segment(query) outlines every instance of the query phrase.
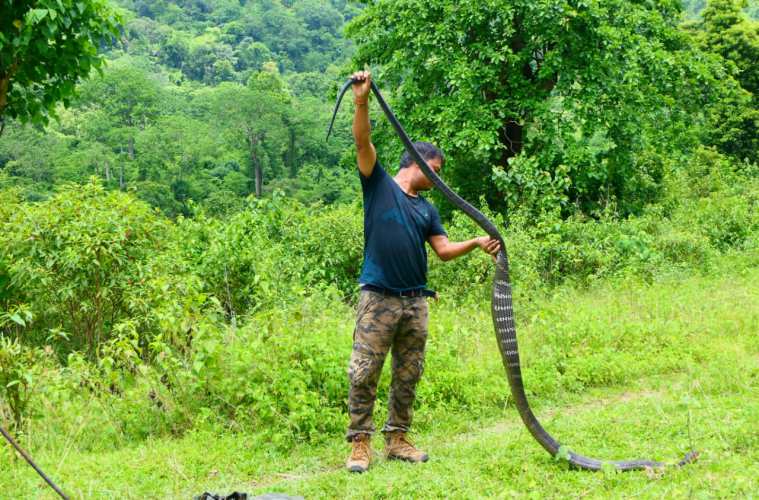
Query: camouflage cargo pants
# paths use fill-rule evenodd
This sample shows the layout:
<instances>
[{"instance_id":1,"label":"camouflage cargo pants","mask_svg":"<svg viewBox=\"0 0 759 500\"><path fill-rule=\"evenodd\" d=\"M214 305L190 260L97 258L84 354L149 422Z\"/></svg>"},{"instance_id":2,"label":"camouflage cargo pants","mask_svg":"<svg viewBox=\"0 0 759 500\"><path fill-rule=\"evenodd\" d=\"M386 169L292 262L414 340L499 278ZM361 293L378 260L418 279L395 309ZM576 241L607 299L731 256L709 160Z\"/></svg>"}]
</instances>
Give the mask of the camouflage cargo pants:
<instances>
[{"instance_id":1,"label":"camouflage cargo pants","mask_svg":"<svg viewBox=\"0 0 759 500\"><path fill-rule=\"evenodd\" d=\"M358 433L374 433L372 417L378 383L386 355L392 350L392 379L389 400L388 420L381 431L386 432L397 430L408 431L411 424L417 384L423 372L428 318L428 306L425 298L394 297L363 290L359 300L353 346L348 373L350 381L349 403L350 423L347 433L348 440Z\"/></svg>"}]
</instances>

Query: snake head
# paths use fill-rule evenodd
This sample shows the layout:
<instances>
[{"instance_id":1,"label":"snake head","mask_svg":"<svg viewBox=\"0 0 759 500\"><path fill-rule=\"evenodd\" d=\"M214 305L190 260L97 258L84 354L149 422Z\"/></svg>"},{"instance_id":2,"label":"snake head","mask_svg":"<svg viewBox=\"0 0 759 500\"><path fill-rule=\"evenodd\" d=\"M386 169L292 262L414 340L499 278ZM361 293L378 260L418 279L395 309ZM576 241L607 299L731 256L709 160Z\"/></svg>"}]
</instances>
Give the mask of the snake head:
<instances>
[{"instance_id":1,"label":"snake head","mask_svg":"<svg viewBox=\"0 0 759 500\"><path fill-rule=\"evenodd\" d=\"M693 463L699 458L700 454L699 452L695 450L691 450L691 451L687 453L683 459L676 465L681 466L683 466L688 464Z\"/></svg>"}]
</instances>

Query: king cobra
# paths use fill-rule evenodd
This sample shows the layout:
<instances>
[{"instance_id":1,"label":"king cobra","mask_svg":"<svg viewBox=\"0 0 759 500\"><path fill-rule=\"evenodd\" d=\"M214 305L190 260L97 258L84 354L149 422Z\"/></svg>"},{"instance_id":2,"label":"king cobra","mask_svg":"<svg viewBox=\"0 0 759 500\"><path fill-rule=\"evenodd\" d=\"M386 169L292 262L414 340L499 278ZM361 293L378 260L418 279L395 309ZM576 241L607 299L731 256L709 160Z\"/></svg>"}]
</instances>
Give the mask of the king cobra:
<instances>
[{"instance_id":1,"label":"king cobra","mask_svg":"<svg viewBox=\"0 0 759 500\"><path fill-rule=\"evenodd\" d=\"M496 260L496 270L494 278L491 302L492 315L495 333L514 402L522 420L531 434L550 455L566 459L572 466L582 469L597 471L603 469L604 465L624 471L663 467L668 464L651 460L640 460L608 461L585 457L574 452L563 446L544 429L531 410L526 396L522 379L512 301L512 293L509 275L509 263L503 238L494 224L478 210L448 187L427 163L415 147L400 123L391 110L373 80L370 86L380 106L401 140L405 148L424 173L443 194L446 198L469 217L492 238L499 241L500 247ZM349 79L339 91L327 135L328 140L332 130L337 112L346 91L359 80ZM691 451L675 465L681 466L695 461L698 456L697 451Z\"/></svg>"}]
</instances>

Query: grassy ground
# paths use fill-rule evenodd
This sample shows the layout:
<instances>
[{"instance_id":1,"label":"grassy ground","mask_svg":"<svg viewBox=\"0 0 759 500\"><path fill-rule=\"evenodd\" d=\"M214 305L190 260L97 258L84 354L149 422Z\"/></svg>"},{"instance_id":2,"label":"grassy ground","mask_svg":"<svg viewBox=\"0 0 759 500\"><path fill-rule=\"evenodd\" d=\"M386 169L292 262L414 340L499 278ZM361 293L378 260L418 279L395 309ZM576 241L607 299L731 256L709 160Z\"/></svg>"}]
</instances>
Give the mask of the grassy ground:
<instances>
[{"instance_id":1,"label":"grassy ground","mask_svg":"<svg viewBox=\"0 0 759 500\"><path fill-rule=\"evenodd\" d=\"M673 462L694 446L702 455L697 463L683 468L626 473L574 471L555 461L532 440L512 407L487 398L476 412L418 409L415 441L431 454L431 462L422 465L388 462L381 458L381 437L375 437L376 459L369 474L352 476L341 468L348 448L339 435L322 443L280 449L254 435L226 434L203 428L179 438L147 441L113 450L89 453L78 447L76 434L65 437L67 445L30 450L41 465L75 498L187 498L204 491L280 492L312 498L536 497L741 498L759 496L759 286L759 270L752 266L726 267L712 277L674 278L648 285L639 283L610 283L579 293L567 288L524 308L519 330L526 371L525 379L537 415L549 432L576 452L603 459L649 458ZM487 308L448 311L442 304L433 311L432 345L426 377L442 377L432 356L443 351L433 338L443 338L440 329L460 330L461 339L448 350L465 362L480 360L492 373L492 386L505 391L492 334L472 335L488 326ZM54 498L29 467L13 458L7 446L0 449L0 498ZM561 381L540 380L540 357L562 364ZM466 392L466 387L454 387L450 390Z\"/></svg>"}]
</instances>

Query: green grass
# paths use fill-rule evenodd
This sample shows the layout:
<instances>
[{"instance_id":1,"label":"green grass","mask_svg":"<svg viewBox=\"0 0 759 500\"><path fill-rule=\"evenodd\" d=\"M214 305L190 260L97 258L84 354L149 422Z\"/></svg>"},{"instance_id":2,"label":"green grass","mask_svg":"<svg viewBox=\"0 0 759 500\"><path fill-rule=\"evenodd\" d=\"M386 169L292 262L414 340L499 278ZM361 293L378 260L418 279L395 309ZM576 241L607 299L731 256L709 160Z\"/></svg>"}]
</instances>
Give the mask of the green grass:
<instances>
[{"instance_id":1,"label":"green grass","mask_svg":"<svg viewBox=\"0 0 759 500\"><path fill-rule=\"evenodd\" d=\"M110 450L89 451L92 439L67 426L63 436L46 427L46 418L35 420L24 441L41 466L74 498L188 498L203 491L283 492L308 498L507 498L514 497L671 498L744 498L759 495L759 272L755 265L727 262L710 276L670 277L651 284L619 281L601 284L583 292L564 287L531 302L518 297L520 346L525 366L525 380L535 412L549 432L576 452L602 459L649 458L666 461L678 460L692 445L702 453L699 462L680 469L627 473L575 471L552 459L528 434L509 401L486 304L469 305L455 311L444 302L433 307L427 369L420 390L420 404L416 414L415 441L431 454L431 462L419 466L382 460L380 436L375 437L376 459L368 475L351 475L342 469L348 448L340 432L314 443L274 446L259 434L231 433L204 425L178 438L149 439ZM4 447L0 449L0 498L55 498L34 472ZM86 407L80 404L82 427L87 423ZM385 411L378 407L376 421L382 420ZM349 331L350 315L344 316L345 330Z\"/></svg>"}]
</instances>

